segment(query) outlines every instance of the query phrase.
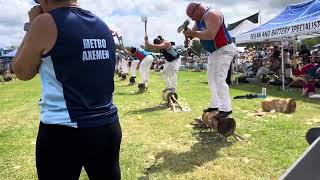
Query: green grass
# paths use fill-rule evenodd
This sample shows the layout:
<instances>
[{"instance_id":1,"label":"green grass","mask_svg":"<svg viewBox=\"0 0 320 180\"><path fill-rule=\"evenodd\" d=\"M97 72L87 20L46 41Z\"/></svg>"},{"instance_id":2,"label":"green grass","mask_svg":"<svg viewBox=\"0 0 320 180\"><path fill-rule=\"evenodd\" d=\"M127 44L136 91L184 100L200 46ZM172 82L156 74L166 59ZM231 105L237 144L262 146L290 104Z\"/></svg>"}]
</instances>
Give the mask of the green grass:
<instances>
[{"instance_id":1,"label":"green grass","mask_svg":"<svg viewBox=\"0 0 320 180\"><path fill-rule=\"evenodd\" d=\"M297 101L297 112L291 115L271 113L259 118L253 116L254 111L260 109L261 99L245 100L233 100L234 116L237 121L237 132L247 138L247 142L237 142L234 138L230 138L228 142L216 138L215 134L206 133L200 134L189 125L195 118L201 116L202 109L207 108L210 97L205 73L180 72L179 76L178 93L181 100L189 105L191 112L174 113L158 107L161 100L161 90L165 87L160 73L152 73L149 85L150 93L140 94L133 94L137 87L127 86L127 82L120 81L116 78L115 103L118 107L123 131L123 137L121 149L121 167L123 179L234 179L277 179L301 154L308 147L304 137L308 128L318 125L318 116L319 102L300 98L300 90L293 89L287 92L282 92L276 87L268 87L268 94L277 97L295 97ZM39 120L39 109L37 104L40 97L40 88L39 77L29 82L14 81L0 86L0 179L10 180L21 179L36 179L35 158L35 142ZM236 86L231 86L231 92L232 96L261 92L261 86L246 84ZM87 179L84 172L80 179Z\"/></svg>"}]
</instances>

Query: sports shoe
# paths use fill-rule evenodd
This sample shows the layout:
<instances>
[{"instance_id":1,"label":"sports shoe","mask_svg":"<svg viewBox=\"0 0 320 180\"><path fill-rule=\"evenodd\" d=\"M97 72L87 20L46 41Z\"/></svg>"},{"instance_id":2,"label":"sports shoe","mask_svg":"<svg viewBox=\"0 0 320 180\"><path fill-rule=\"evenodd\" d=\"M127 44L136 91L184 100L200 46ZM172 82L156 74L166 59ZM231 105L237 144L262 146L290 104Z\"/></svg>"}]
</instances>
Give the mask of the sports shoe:
<instances>
[{"instance_id":1,"label":"sports shoe","mask_svg":"<svg viewBox=\"0 0 320 180\"><path fill-rule=\"evenodd\" d=\"M211 112L218 111L218 108L209 108L211 107L208 108L203 110L203 112Z\"/></svg>"},{"instance_id":2,"label":"sports shoe","mask_svg":"<svg viewBox=\"0 0 320 180\"><path fill-rule=\"evenodd\" d=\"M232 115L232 111L227 112L223 111L219 111L215 116L217 119L225 118L228 117L231 113Z\"/></svg>"}]
</instances>

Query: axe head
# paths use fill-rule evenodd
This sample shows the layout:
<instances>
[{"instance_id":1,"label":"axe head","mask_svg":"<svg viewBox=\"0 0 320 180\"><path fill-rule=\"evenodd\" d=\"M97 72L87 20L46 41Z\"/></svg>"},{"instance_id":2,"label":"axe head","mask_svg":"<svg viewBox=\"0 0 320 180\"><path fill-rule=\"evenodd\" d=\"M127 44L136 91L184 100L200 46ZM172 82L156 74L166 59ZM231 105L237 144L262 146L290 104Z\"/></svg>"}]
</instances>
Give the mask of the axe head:
<instances>
[{"instance_id":1,"label":"axe head","mask_svg":"<svg viewBox=\"0 0 320 180\"><path fill-rule=\"evenodd\" d=\"M185 31L190 23L189 19L188 21L187 19L182 25L178 27L178 30L177 28L178 33L181 33L184 29Z\"/></svg>"},{"instance_id":2,"label":"axe head","mask_svg":"<svg viewBox=\"0 0 320 180\"><path fill-rule=\"evenodd\" d=\"M141 21L143 22L147 22L148 21L148 17L146 16L141 16Z\"/></svg>"}]
</instances>

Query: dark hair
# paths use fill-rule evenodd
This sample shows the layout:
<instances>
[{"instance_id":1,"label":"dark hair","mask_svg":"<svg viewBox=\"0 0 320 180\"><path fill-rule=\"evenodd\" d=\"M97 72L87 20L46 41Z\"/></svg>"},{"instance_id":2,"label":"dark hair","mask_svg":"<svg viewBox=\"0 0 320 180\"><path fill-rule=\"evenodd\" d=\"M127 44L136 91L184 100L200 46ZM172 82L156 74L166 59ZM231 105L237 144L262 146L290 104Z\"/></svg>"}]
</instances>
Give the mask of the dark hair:
<instances>
[{"instance_id":1,"label":"dark hair","mask_svg":"<svg viewBox=\"0 0 320 180\"><path fill-rule=\"evenodd\" d=\"M161 44L161 40L159 38L155 38L153 42L155 44Z\"/></svg>"},{"instance_id":2,"label":"dark hair","mask_svg":"<svg viewBox=\"0 0 320 180\"><path fill-rule=\"evenodd\" d=\"M135 47L131 47L130 52L133 54L135 54L137 50Z\"/></svg>"},{"instance_id":3,"label":"dark hair","mask_svg":"<svg viewBox=\"0 0 320 180\"><path fill-rule=\"evenodd\" d=\"M319 55L317 51L313 51L311 54L311 55L316 56L318 56Z\"/></svg>"}]
</instances>

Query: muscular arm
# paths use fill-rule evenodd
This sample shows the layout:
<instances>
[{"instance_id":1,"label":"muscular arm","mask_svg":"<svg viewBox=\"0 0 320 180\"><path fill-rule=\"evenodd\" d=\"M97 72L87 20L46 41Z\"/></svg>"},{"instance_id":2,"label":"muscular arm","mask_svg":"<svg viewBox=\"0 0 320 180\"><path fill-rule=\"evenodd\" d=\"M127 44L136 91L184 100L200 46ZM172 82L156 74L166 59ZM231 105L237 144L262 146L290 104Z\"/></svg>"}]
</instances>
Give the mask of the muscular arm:
<instances>
[{"instance_id":1,"label":"muscular arm","mask_svg":"<svg viewBox=\"0 0 320 180\"><path fill-rule=\"evenodd\" d=\"M196 23L195 23L191 30L194 31L198 31L198 29ZM194 36L190 36L185 38L190 38L191 40L195 38Z\"/></svg>"},{"instance_id":2,"label":"muscular arm","mask_svg":"<svg viewBox=\"0 0 320 180\"><path fill-rule=\"evenodd\" d=\"M57 36L57 29L53 19L52 19L51 15L47 14L42 14L37 17L33 22L29 30L25 36L23 41L20 46L18 51L12 63L12 70L16 75L18 79L26 81L32 79L38 72L39 67L41 63L41 55L49 52L55 43Z\"/></svg>"},{"instance_id":3,"label":"muscular arm","mask_svg":"<svg viewBox=\"0 0 320 180\"><path fill-rule=\"evenodd\" d=\"M221 25L223 22L223 18L220 12L216 11L206 14L208 15L204 18L204 21L206 25L206 30L202 31L194 31L193 36L197 37L202 40L210 40L215 39L216 36L219 30Z\"/></svg>"},{"instance_id":4,"label":"muscular arm","mask_svg":"<svg viewBox=\"0 0 320 180\"><path fill-rule=\"evenodd\" d=\"M148 43L146 44L148 48L154 48L159 50L164 49L168 50L169 49L171 48L171 43L167 41L166 41L162 43L157 45L156 44L152 44Z\"/></svg>"},{"instance_id":5,"label":"muscular arm","mask_svg":"<svg viewBox=\"0 0 320 180\"><path fill-rule=\"evenodd\" d=\"M193 31L198 31L198 29L196 24L196 22L192 28Z\"/></svg>"},{"instance_id":6,"label":"muscular arm","mask_svg":"<svg viewBox=\"0 0 320 180\"><path fill-rule=\"evenodd\" d=\"M126 54L130 56L133 56L133 54L129 51L126 49L124 49Z\"/></svg>"}]
</instances>

